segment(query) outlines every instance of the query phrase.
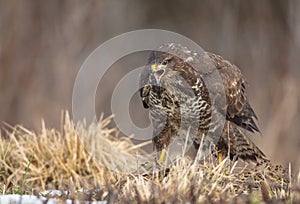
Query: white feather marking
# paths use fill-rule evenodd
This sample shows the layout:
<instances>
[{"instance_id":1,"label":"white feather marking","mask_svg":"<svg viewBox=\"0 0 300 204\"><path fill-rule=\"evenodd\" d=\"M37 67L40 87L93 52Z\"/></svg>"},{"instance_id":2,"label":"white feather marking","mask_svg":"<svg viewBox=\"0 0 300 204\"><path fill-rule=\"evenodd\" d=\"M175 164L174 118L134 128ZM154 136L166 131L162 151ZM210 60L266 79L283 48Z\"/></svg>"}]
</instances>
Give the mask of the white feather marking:
<instances>
[{"instance_id":1,"label":"white feather marking","mask_svg":"<svg viewBox=\"0 0 300 204\"><path fill-rule=\"evenodd\" d=\"M188 57L185 61L185 62L189 62L193 61L193 58L192 57Z\"/></svg>"}]
</instances>

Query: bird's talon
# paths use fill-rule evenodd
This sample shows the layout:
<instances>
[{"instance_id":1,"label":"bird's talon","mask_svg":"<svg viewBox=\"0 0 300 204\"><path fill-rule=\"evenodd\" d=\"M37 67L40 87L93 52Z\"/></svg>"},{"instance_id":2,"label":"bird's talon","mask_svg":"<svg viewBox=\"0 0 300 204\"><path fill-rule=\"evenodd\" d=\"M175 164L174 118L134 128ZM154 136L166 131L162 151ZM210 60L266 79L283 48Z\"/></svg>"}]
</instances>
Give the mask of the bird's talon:
<instances>
[{"instance_id":1,"label":"bird's talon","mask_svg":"<svg viewBox=\"0 0 300 204\"><path fill-rule=\"evenodd\" d=\"M155 163L151 161L148 161L140 165L145 168L150 168L156 165L153 164Z\"/></svg>"}]
</instances>

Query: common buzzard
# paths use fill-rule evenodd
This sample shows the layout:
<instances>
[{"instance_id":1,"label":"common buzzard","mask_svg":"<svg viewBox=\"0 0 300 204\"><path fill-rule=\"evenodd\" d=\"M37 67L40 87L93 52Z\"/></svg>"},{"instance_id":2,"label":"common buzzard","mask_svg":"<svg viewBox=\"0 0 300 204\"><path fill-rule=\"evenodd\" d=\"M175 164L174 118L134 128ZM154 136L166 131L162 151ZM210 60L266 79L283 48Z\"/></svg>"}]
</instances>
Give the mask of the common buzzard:
<instances>
[{"instance_id":1,"label":"common buzzard","mask_svg":"<svg viewBox=\"0 0 300 204\"><path fill-rule=\"evenodd\" d=\"M196 52L179 44L171 43L162 45L156 50L151 52L147 64L141 74L140 79L140 94L144 108L149 108L151 120L154 128L153 137L154 146L156 150L164 152L165 150L175 138L183 137L188 133L192 135L195 147L199 148L202 141L208 141L213 148L211 149L217 153L220 163L223 157L229 155L232 160L241 159L245 161L251 161L258 164L268 161L263 153L245 134L246 131L255 132L260 132L255 122L257 117L249 103L245 91L246 81L238 67L216 54L205 52ZM224 103L218 103L222 98L222 92L223 90ZM220 78L212 77L213 74L217 74ZM164 160L164 156L159 159L160 163ZM218 117L213 117L214 113Z\"/></svg>"}]
</instances>

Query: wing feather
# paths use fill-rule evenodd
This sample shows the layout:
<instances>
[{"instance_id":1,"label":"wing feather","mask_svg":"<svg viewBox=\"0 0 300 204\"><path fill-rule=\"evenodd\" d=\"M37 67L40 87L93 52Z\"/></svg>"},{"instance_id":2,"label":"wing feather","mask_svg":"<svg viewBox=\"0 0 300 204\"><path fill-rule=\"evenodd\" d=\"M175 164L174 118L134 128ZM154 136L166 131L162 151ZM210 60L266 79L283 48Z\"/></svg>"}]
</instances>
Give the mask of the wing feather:
<instances>
[{"instance_id":1,"label":"wing feather","mask_svg":"<svg viewBox=\"0 0 300 204\"><path fill-rule=\"evenodd\" d=\"M254 132L256 131L259 132L259 130L254 120L258 118L249 103L245 92L245 88L247 84L245 77L242 74L238 67L218 55L210 53L207 53L214 64L218 70L223 81L226 96L227 104L227 113L226 118L241 127L249 131Z\"/></svg>"}]
</instances>

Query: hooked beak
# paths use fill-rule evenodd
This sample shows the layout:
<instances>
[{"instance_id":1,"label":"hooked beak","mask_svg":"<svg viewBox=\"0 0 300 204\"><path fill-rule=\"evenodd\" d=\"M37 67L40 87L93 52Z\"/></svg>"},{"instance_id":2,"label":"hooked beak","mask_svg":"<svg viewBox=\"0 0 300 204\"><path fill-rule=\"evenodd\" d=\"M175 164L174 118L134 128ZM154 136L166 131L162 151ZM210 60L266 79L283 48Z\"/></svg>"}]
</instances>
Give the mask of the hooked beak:
<instances>
[{"instance_id":1,"label":"hooked beak","mask_svg":"<svg viewBox=\"0 0 300 204\"><path fill-rule=\"evenodd\" d=\"M161 83L160 82L160 80L164 73L165 72L162 66L163 65L159 65L153 64L151 65L151 69L154 73L154 76L157 84Z\"/></svg>"}]
</instances>

